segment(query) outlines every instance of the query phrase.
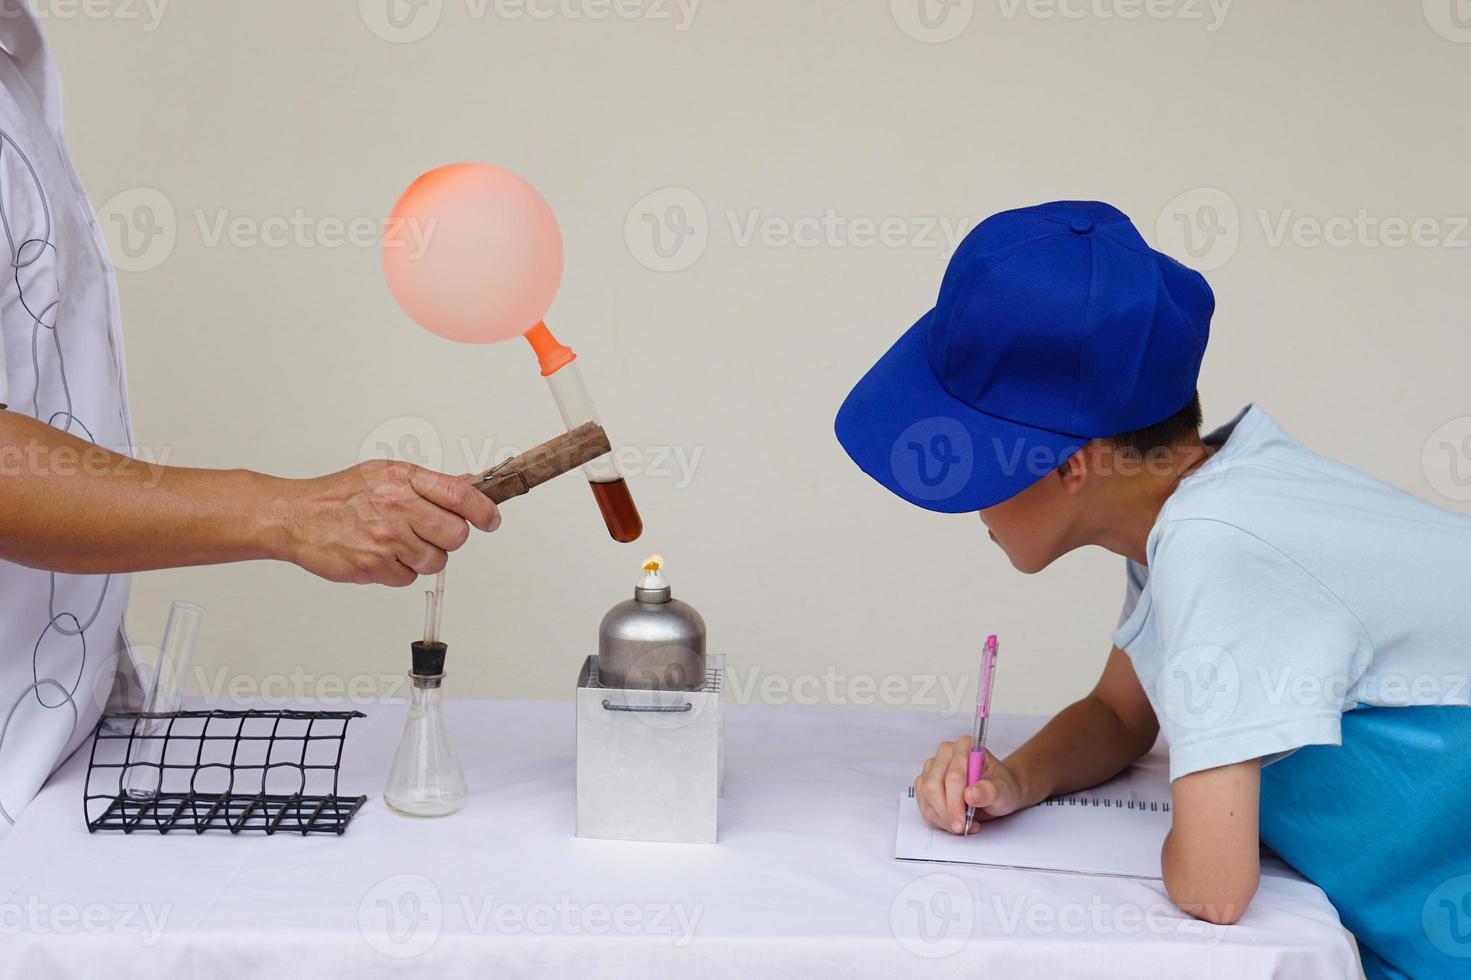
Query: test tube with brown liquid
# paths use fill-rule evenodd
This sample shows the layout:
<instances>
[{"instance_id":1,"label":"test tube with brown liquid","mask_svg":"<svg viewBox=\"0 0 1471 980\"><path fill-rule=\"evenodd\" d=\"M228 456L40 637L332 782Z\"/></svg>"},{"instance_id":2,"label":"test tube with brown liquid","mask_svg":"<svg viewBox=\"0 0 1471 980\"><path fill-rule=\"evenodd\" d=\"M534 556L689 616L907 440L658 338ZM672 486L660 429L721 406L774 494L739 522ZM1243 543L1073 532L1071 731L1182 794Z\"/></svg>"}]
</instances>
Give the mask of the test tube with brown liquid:
<instances>
[{"instance_id":1,"label":"test tube with brown liquid","mask_svg":"<svg viewBox=\"0 0 1471 980\"><path fill-rule=\"evenodd\" d=\"M576 362L576 355L568 348L558 343L544 324L539 324L525 335L537 355L541 368L568 431L589 421L598 421L596 410ZM611 537L622 544L637 540L642 532L642 521L625 480L617 471L610 453L591 461L582 467Z\"/></svg>"},{"instance_id":2,"label":"test tube with brown liquid","mask_svg":"<svg viewBox=\"0 0 1471 980\"><path fill-rule=\"evenodd\" d=\"M643 527L641 518L627 486L626 479L620 478L607 482L591 481L590 485L612 539L621 543L628 543L639 539Z\"/></svg>"}]
</instances>

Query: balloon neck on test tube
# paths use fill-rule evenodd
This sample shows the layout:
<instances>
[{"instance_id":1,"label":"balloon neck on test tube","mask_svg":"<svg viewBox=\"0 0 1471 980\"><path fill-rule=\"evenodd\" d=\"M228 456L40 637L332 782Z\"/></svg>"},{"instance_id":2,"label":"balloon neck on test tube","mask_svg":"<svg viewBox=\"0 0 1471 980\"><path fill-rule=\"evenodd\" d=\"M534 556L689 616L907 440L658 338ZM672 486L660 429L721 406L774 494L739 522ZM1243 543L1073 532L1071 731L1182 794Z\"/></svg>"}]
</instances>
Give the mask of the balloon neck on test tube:
<instances>
[{"instance_id":1,"label":"balloon neck on test tube","mask_svg":"<svg viewBox=\"0 0 1471 980\"><path fill-rule=\"evenodd\" d=\"M525 334L537 357L542 376L550 377L575 360L577 355L569 348L559 342L543 322L539 322Z\"/></svg>"}]
</instances>

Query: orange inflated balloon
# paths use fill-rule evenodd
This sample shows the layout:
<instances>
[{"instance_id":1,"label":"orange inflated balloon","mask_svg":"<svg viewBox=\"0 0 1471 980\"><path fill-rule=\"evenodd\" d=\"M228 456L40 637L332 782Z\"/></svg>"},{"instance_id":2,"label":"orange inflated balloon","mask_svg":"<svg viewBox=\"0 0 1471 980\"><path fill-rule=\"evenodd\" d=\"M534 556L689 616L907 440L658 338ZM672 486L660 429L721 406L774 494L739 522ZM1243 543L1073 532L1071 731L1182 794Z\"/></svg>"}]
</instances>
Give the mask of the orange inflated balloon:
<instances>
[{"instance_id":1,"label":"orange inflated balloon","mask_svg":"<svg viewBox=\"0 0 1471 980\"><path fill-rule=\"evenodd\" d=\"M438 335L463 343L492 343L520 336L540 324L557 293L563 269L563 249L559 228L550 207L532 185L510 171L485 164L463 163L435 168L414 181L395 205L381 246L382 266L395 301L418 323Z\"/></svg>"}]
</instances>

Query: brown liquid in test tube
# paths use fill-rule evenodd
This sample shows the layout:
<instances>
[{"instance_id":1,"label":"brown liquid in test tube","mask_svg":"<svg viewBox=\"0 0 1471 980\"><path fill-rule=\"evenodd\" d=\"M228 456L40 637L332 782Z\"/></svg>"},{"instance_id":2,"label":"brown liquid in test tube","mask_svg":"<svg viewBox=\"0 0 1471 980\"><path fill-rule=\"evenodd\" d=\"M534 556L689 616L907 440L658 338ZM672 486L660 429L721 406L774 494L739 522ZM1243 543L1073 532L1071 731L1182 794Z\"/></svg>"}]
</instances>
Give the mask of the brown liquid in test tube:
<instances>
[{"instance_id":1,"label":"brown liquid in test tube","mask_svg":"<svg viewBox=\"0 0 1471 980\"><path fill-rule=\"evenodd\" d=\"M639 538L643 528L641 519L625 480L621 478L610 482L589 482L610 534L616 542L629 543Z\"/></svg>"}]
</instances>

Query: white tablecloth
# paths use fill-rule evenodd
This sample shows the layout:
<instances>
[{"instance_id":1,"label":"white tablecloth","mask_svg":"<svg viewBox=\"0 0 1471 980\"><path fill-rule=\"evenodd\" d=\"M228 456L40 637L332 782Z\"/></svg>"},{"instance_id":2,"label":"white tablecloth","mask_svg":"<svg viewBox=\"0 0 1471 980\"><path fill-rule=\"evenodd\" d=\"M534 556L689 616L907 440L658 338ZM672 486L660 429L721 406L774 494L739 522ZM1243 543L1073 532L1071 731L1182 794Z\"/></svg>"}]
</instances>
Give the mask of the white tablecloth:
<instances>
[{"instance_id":1,"label":"white tablecloth","mask_svg":"<svg viewBox=\"0 0 1471 980\"><path fill-rule=\"evenodd\" d=\"M0 846L0 976L19 978L352 978L481 978L524 975L603 977L915 977L930 976L1156 978L1356 977L1350 942L1322 891L1270 861L1259 893L1240 925L1216 928L1175 912L1160 883L893 861L895 798L939 740L956 735L956 719L918 713L861 709L735 706L728 708L726 780L717 846L635 844L574 838L574 715L571 703L451 701L450 715L472 794L466 809L448 819L416 820L389 812L379 796L405 711L401 703L374 707L350 729L341 788L370 797L344 837L87 834L81 804L86 748L55 776ZM993 746L1005 752L1036 728L1041 720L1000 717L993 724Z\"/></svg>"}]
</instances>

